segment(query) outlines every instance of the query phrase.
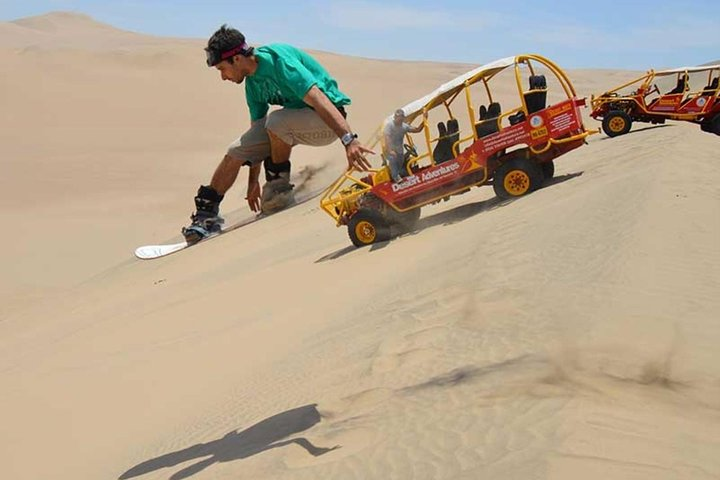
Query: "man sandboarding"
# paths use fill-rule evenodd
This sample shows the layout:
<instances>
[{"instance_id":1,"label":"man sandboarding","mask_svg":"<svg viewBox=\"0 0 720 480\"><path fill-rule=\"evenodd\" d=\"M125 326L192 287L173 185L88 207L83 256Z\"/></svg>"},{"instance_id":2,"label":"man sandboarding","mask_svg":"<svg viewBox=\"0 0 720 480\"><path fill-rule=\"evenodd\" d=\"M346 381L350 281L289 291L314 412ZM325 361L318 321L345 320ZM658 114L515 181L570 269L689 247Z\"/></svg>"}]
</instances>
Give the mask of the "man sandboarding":
<instances>
[{"instance_id":1,"label":"man sandboarding","mask_svg":"<svg viewBox=\"0 0 720 480\"><path fill-rule=\"evenodd\" d=\"M291 204L293 185L289 183L291 167L290 154L294 145L326 146L339 138L345 149L349 168L367 170L370 165L364 154L374 153L359 142L346 120L347 113L345 107L351 103L350 99L338 89L337 83L312 56L292 46L284 44L271 44L255 48L248 46L243 34L235 29L224 25L210 37L206 49L207 65L218 69L222 79L239 84L245 82L246 101L249 109L251 126L243 135L230 145L226 154L216 169L209 185L201 185L195 198L196 211L191 215L192 225L181 229L189 245L221 230L222 219L219 215L219 206L225 194L233 185L242 166L249 166L246 200L253 212L273 213ZM264 166L266 183L261 190L259 183L260 166ZM284 107L268 113L270 104Z\"/></svg>"}]
</instances>

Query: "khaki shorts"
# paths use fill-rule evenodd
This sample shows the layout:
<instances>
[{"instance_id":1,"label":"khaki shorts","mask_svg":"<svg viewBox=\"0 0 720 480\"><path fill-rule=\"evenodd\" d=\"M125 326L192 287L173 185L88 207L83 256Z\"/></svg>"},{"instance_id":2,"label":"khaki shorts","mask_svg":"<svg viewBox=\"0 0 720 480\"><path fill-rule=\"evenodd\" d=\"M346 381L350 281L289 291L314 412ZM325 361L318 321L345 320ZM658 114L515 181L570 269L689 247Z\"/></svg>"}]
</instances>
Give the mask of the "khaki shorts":
<instances>
[{"instance_id":1,"label":"khaki shorts","mask_svg":"<svg viewBox=\"0 0 720 480\"><path fill-rule=\"evenodd\" d=\"M295 109L283 108L272 112L266 117L252 123L250 129L229 146L227 155L240 161L255 164L270 156L270 143L267 130L271 131L284 142L292 146L299 144L313 146L325 146L331 144L338 138L334 131L330 129L315 111L309 108Z\"/></svg>"}]
</instances>

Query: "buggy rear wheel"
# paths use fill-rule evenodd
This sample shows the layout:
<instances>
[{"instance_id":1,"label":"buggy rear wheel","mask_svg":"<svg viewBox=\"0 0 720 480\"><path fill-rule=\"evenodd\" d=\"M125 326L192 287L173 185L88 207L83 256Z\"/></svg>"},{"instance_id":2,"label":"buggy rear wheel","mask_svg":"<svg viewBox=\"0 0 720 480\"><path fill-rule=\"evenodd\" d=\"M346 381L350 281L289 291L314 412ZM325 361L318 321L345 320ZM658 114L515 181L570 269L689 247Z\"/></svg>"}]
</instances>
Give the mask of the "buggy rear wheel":
<instances>
[{"instance_id":1,"label":"buggy rear wheel","mask_svg":"<svg viewBox=\"0 0 720 480\"><path fill-rule=\"evenodd\" d=\"M711 132L717 134L715 135L720 135L720 113L716 114L712 121L710 123L710 130Z\"/></svg>"},{"instance_id":2,"label":"buggy rear wheel","mask_svg":"<svg viewBox=\"0 0 720 480\"><path fill-rule=\"evenodd\" d=\"M612 110L605 115L602 122L602 129L609 137L613 137L625 134L630 131L632 124L632 120L628 114L623 111L617 110Z\"/></svg>"},{"instance_id":3,"label":"buggy rear wheel","mask_svg":"<svg viewBox=\"0 0 720 480\"><path fill-rule=\"evenodd\" d=\"M366 208L360 208L351 218L348 223L348 234L351 241L356 247L360 247L383 241L389 240L390 236L390 230L388 222L379 211Z\"/></svg>"},{"instance_id":4,"label":"buggy rear wheel","mask_svg":"<svg viewBox=\"0 0 720 480\"><path fill-rule=\"evenodd\" d=\"M496 194L499 198L504 199L514 198L525 195L537 189L541 186L543 178L543 173L540 166L532 160L523 158L513 158L500 165L493 175L493 187Z\"/></svg>"}]
</instances>

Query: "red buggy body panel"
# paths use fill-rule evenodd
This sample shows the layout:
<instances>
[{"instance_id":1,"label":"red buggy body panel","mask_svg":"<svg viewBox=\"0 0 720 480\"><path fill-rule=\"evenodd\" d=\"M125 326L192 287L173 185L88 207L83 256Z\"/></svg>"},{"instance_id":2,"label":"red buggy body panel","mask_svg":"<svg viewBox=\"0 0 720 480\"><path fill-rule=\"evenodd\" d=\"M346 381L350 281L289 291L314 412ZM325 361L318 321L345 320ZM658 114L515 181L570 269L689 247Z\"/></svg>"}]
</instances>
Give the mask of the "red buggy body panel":
<instances>
[{"instance_id":1,"label":"red buggy body panel","mask_svg":"<svg viewBox=\"0 0 720 480\"><path fill-rule=\"evenodd\" d=\"M493 176L488 170L488 159L497 154L519 144L525 144L532 148L541 148L547 145L551 140L582 131L582 123L579 106L584 105L584 99L572 98L550 106L533 114L526 120L475 141L453 160L427 168L407 177L400 183L386 182L374 186L372 192L388 204L401 211L445 196L461 188L483 183ZM576 142L573 147L581 146L582 142ZM571 149L562 149L564 153Z\"/></svg>"}]
</instances>

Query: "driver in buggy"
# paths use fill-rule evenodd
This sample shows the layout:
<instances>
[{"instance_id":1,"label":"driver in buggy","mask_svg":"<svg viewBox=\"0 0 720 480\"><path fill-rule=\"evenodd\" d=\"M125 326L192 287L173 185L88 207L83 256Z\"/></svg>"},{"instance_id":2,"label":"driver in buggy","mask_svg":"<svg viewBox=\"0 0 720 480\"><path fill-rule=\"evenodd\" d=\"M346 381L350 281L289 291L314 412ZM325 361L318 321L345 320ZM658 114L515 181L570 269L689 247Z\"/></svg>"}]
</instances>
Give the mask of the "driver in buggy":
<instances>
[{"instance_id":1,"label":"driver in buggy","mask_svg":"<svg viewBox=\"0 0 720 480\"><path fill-rule=\"evenodd\" d=\"M398 109L394 114L392 121L387 122L383 130L383 153L384 159L389 163L391 177L395 183L400 182L407 174L405 167L406 162L403 144L405 133L418 133L422 131L424 127L424 121L427 115L426 113L421 122L417 127L413 127L405 122L405 115L403 109Z\"/></svg>"}]
</instances>

